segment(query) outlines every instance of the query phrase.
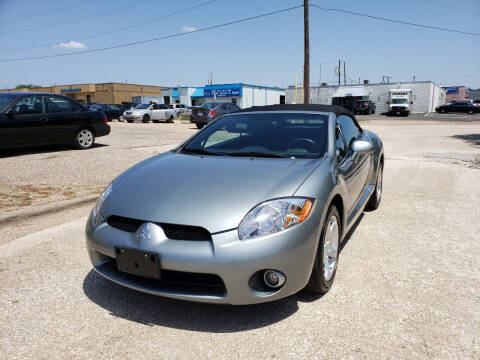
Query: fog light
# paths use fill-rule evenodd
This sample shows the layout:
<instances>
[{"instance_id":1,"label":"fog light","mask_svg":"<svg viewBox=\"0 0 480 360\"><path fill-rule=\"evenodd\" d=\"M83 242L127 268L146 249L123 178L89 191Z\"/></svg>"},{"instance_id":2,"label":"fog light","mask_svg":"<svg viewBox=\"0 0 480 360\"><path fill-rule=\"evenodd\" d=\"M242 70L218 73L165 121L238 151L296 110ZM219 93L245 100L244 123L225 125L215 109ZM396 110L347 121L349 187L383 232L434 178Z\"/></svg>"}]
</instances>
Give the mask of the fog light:
<instances>
[{"instance_id":1,"label":"fog light","mask_svg":"<svg viewBox=\"0 0 480 360\"><path fill-rule=\"evenodd\" d=\"M285 282L285 275L282 273L278 271L274 270L266 270L264 273L264 280L267 285L268 286L272 288L278 288L282 286Z\"/></svg>"}]
</instances>

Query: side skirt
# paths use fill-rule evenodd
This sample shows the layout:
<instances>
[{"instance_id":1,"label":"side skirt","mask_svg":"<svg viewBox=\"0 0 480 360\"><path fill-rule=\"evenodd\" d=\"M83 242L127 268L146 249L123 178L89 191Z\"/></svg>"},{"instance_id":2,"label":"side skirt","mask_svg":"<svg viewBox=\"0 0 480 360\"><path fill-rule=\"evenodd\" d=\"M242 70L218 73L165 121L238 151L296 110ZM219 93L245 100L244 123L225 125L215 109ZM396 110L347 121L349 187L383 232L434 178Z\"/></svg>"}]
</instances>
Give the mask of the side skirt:
<instances>
[{"instance_id":1,"label":"side skirt","mask_svg":"<svg viewBox=\"0 0 480 360\"><path fill-rule=\"evenodd\" d=\"M360 199L353 211L350 214L347 220L347 229L346 234L350 229L351 227L355 222L361 214L372 194L374 190L375 186L374 184L370 184L366 186Z\"/></svg>"}]
</instances>

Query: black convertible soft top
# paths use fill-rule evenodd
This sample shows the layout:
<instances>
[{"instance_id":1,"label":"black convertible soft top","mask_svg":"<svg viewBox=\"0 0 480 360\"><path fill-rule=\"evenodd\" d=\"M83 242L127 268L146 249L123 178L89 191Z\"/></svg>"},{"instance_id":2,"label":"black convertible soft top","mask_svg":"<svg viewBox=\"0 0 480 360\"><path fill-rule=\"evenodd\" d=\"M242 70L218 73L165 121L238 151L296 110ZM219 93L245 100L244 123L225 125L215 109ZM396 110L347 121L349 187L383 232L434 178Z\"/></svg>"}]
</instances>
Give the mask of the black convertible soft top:
<instances>
[{"instance_id":1,"label":"black convertible soft top","mask_svg":"<svg viewBox=\"0 0 480 360\"><path fill-rule=\"evenodd\" d=\"M249 107L236 112L234 113L245 112L270 111L302 111L325 112L333 112L336 116L345 115L351 117L357 126L363 131L360 125L352 112L345 108L341 106L332 105L312 104L277 104L279 105L257 106Z\"/></svg>"},{"instance_id":2,"label":"black convertible soft top","mask_svg":"<svg viewBox=\"0 0 480 360\"><path fill-rule=\"evenodd\" d=\"M347 109L341 106L332 105L312 104L278 104L280 105L256 106L246 108L240 111L241 112L266 111L303 111L326 112L334 112L337 116L342 115L346 115L354 118L354 114Z\"/></svg>"}]
</instances>

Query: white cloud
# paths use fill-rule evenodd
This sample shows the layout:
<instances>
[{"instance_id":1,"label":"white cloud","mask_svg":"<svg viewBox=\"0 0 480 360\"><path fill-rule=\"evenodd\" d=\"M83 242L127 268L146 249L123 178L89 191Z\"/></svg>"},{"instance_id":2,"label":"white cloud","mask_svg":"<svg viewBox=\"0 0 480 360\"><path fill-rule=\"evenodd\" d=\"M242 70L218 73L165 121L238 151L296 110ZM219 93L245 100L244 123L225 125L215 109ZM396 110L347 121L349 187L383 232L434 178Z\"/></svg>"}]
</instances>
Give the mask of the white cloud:
<instances>
[{"instance_id":1,"label":"white cloud","mask_svg":"<svg viewBox=\"0 0 480 360\"><path fill-rule=\"evenodd\" d=\"M75 49L80 50L87 49L87 46L83 43L75 41L71 40L73 41L66 42L62 42L53 46L53 48L58 48Z\"/></svg>"},{"instance_id":2,"label":"white cloud","mask_svg":"<svg viewBox=\"0 0 480 360\"><path fill-rule=\"evenodd\" d=\"M182 29L183 32L192 32L197 30L197 28L192 26L183 26Z\"/></svg>"}]
</instances>

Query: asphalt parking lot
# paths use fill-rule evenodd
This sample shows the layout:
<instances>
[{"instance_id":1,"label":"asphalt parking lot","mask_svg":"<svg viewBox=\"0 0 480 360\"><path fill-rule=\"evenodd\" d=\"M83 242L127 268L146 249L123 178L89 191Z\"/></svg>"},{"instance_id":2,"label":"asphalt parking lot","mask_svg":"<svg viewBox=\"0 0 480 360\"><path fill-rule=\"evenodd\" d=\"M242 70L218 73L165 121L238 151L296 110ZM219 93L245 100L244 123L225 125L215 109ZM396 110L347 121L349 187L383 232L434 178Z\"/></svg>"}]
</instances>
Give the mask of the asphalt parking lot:
<instances>
[{"instance_id":1,"label":"asphalt parking lot","mask_svg":"<svg viewBox=\"0 0 480 360\"><path fill-rule=\"evenodd\" d=\"M480 116L443 115L394 119L377 116L359 116L362 126L379 134L385 145L384 193L380 208L373 212L365 212L343 244L336 280L331 291L323 297L315 297L304 292L273 303L236 307L181 302L143 294L118 286L96 275L91 269L84 243L84 226L95 196L122 171L141 160L172 148L198 130L189 124L132 124L112 122L112 135L98 139L96 148L80 152L66 147L51 147L5 152L0 155L0 351L0 358L90 358L95 357L192 358L250 358L433 359L480 359L480 244L478 240L480 227Z\"/></svg>"}]
</instances>

